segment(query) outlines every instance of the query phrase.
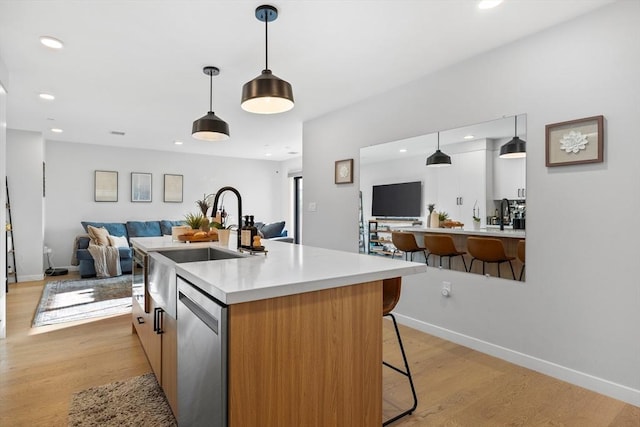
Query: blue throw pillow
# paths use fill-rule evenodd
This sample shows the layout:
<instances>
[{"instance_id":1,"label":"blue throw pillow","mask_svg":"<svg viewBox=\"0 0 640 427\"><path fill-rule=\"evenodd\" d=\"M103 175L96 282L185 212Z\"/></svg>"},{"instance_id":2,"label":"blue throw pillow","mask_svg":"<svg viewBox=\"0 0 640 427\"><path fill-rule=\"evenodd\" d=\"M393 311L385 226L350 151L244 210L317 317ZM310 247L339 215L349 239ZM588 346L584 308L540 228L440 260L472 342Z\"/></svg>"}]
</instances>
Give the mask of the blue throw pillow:
<instances>
[{"instance_id":1,"label":"blue throw pillow","mask_svg":"<svg viewBox=\"0 0 640 427\"><path fill-rule=\"evenodd\" d=\"M182 226L186 224L185 221L175 220L177 221L165 220L161 220L160 223L160 227L162 235L172 235L172 227L175 226Z\"/></svg>"},{"instance_id":2,"label":"blue throw pillow","mask_svg":"<svg viewBox=\"0 0 640 427\"><path fill-rule=\"evenodd\" d=\"M160 225L159 221L129 221L125 224L128 232L129 238L140 237L155 237L162 236Z\"/></svg>"},{"instance_id":3,"label":"blue throw pillow","mask_svg":"<svg viewBox=\"0 0 640 427\"><path fill-rule=\"evenodd\" d=\"M262 234L263 238L267 239L271 238L280 237L285 225L285 221L279 221L281 222L276 222L268 224L263 225L260 231Z\"/></svg>"},{"instance_id":4,"label":"blue throw pillow","mask_svg":"<svg viewBox=\"0 0 640 427\"><path fill-rule=\"evenodd\" d=\"M116 236L124 236L128 238L127 228L124 223L116 223L94 222L82 221L81 224L86 233L88 231L87 227L90 225L97 228L101 228L104 227L107 231L109 235Z\"/></svg>"}]
</instances>

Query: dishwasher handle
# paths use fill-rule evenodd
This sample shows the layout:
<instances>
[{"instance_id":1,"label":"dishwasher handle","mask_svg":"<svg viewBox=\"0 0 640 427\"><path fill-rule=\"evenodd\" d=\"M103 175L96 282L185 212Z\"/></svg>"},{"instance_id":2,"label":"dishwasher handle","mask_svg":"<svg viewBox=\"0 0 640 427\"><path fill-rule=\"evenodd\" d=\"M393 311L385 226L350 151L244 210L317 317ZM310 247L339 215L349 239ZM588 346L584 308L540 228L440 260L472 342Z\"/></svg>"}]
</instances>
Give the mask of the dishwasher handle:
<instances>
[{"instance_id":1,"label":"dishwasher handle","mask_svg":"<svg viewBox=\"0 0 640 427\"><path fill-rule=\"evenodd\" d=\"M210 329L218 336L218 328L219 322L217 318L208 312L198 304L187 296L181 292L179 292L179 301L183 304Z\"/></svg>"},{"instance_id":2,"label":"dishwasher handle","mask_svg":"<svg viewBox=\"0 0 640 427\"><path fill-rule=\"evenodd\" d=\"M161 308L158 307L154 308L154 320L153 331L157 333L157 334L161 334L164 333L163 326L163 313L166 311Z\"/></svg>"}]
</instances>

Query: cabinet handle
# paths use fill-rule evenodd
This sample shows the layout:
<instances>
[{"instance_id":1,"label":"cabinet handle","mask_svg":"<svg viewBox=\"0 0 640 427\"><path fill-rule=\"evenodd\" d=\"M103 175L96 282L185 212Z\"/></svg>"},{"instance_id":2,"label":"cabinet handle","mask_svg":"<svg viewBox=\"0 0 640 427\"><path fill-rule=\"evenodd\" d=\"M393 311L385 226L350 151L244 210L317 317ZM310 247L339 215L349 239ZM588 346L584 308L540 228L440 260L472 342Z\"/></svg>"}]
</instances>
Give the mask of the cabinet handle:
<instances>
[{"instance_id":1,"label":"cabinet handle","mask_svg":"<svg viewBox=\"0 0 640 427\"><path fill-rule=\"evenodd\" d=\"M459 205L463 205L463 198L461 197L459 197L460 202Z\"/></svg>"},{"instance_id":2,"label":"cabinet handle","mask_svg":"<svg viewBox=\"0 0 640 427\"><path fill-rule=\"evenodd\" d=\"M145 322L143 317L142 316L138 316L136 319L139 325L140 324L144 324Z\"/></svg>"},{"instance_id":3,"label":"cabinet handle","mask_svg":"<svg viewBox=\"0 0 640 427\"><path fill-rule=\"evenodd\" d=\"M517 190L517 196L520 197L521 197L521 190L519 187Z\"/></svg>"},{"instance_id":4,"label":"cabinet handle","mask_svg":"<svg viewBox=\"0 0 640 427\"><path fill-rule=\"evenodd\" d=\"M162 322L163 324L163 318L162 313L165 311L161 308L157 307L158 308L154 308L154 330L157 334L161 334L164 332Z\"/></svg>"},{"instance_id":5,"label":"cabinet handle","mask_svg":"<svg viewBox=\"0 0 640 427\"><path fill-rule=\"evenodd\" d=\"M523 188L522 191L522 196L523 198L526 197L526 189Z\"/></svg>"}]
</instances>

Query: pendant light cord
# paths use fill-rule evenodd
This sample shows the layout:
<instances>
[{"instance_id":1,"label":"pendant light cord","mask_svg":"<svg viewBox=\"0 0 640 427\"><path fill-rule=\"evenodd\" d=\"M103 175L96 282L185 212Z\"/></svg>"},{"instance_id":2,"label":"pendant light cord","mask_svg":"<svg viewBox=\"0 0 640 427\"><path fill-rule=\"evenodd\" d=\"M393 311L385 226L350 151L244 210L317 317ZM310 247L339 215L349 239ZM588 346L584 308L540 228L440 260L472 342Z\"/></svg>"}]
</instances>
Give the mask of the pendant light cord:
<instances>
[{"instance_id":1,"label":"pendant light cord","mask_svg":"<svg viewBox=\"0 0 640 427\"><path fill-rule=\"evenodd\" d=\"M439 150L439 131L437 134L437 150Z\"/></svg>"},{"instance_id":2,"label":"pendant light cord","mask_svg":"<svg viewBox=\"0 0 640 427\"><path fill-rule=\"evenodd\" d=\"M517 115L514 116L515 120L515 125L514 134L516 138L517 136Z\"/></svg>"},{"instance_id":3,"label":"pendant light cord","mask_svg":"<svg viewBox=\"0 0 640 427\"><path fill-rule=\"evenodd\" d=\"M268 23L269 19L268 15L268 11L265 11L265 62L265 70L269 70L268 63Z\"/></svg>"},{"instance_id":4,"label":"pendant light cord","mask_svg":"<svg viewBox=\"0 0 640 427\"><path fill-rule=\"evenodd\" d=\"M211 72L209 72L210 80L210 106L209 111L212 112L212 77L213 73Z\"/></svg>"}]
</instances>

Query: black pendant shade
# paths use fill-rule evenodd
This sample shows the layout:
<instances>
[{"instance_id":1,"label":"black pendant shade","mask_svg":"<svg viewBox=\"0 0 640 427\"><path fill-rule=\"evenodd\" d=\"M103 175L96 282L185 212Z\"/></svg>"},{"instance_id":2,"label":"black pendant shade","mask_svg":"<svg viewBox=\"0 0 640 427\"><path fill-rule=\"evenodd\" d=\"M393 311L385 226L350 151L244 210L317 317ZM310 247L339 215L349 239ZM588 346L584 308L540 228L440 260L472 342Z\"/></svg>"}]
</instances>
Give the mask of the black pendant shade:
<instances>
[{"instance_id":1,"label":"black pendant shade","mask_svg":"<svg viewBox=\"0 0 640 427\"><path fill-rule=\"evenodd\" d=\"M192 129L192 136L197 139L207 141L223 141L228 139L230 135L228 124L216 115L212 110L212 76L219 74L219 70L217 67L207 66L202 70L205 74L210 76L210 106L207 114L193 122Z\"/></svg>"},{"instance_id":2,"label":"black pendant shade","mask_svg":"<svg viewBox=\"0 0 640 427\"><path fill-rule=\"evenodd\" d=\"M451 157L444 153L439 149L439 132L438 134L438 143L436 152L427 158L426 162L426 166L431 167L436 167L451 166Z\"/></svg>"},{"instance_id":3,"label":"black pendant shade","mask_svg":"<svg viewBox=\"0 0 640 427\"><path fill-rule=\"evenodd\" d=\"M517 135L517 116L515 116L515 135L510 141L500 147L500 158L521 158L526 157L526 141L520 139Z\"/></svg>"},{"instance_id":4,"label":"black pendant shade","mask_svg":"<svg viewBox=\"0 0 640 427\"><path fill-rule=\"evenodd\" d=\"M272 114L285 112L293 108L294 102L292 87L289 83L273 75L268 66L268 23L273 21L278 17L278 12L275 7L268 5L263 5L256 8L255 15L258 20L265 23L265 68L259 76L243 85L241 107L246 111L259 114Z\"/></svg>"}]
</instances>

